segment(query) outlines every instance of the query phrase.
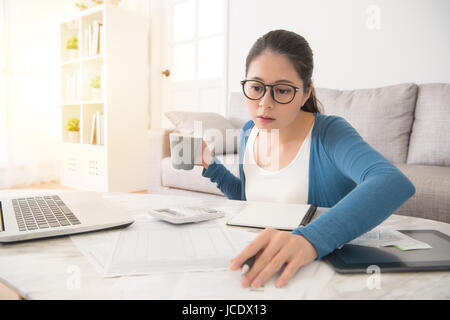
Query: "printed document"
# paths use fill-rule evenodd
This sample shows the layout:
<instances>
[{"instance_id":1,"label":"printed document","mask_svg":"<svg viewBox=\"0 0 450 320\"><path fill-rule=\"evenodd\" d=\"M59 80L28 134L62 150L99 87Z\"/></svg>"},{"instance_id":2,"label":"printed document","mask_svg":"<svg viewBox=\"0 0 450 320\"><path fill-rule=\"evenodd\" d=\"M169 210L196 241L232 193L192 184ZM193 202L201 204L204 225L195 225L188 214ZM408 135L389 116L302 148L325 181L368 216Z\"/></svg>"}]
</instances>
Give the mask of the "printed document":
<instances>
[{"instance_id":1,"label":"printed document","mask_svg":"<svg viewBox=\"0 0 450 320\"><path fill-rule=\"evenodd\" d=\"M431 246L421 241L415 239L405 234L395 230L391 230L381 227L377 227L355 239L347 243L356 245L374 247L380 247L393 246L401 250L405 250L426 249L431 248Z\"/></svg>"},{"instance_id":2,"label":"printed document","mask_svg":"<svg viewBox=\"0 0 450 320\"><path fill-rule=\"evenodd\" d=\"M106 266L105 277L112 276L131 275L172 272L227 270L231 259L238 253L224 226L213 222L208 223L181 225L173 225L159 221L152 221L139 224L132 228L121 231L116 241L113 252Z\"/></svg>"}]
</instances>

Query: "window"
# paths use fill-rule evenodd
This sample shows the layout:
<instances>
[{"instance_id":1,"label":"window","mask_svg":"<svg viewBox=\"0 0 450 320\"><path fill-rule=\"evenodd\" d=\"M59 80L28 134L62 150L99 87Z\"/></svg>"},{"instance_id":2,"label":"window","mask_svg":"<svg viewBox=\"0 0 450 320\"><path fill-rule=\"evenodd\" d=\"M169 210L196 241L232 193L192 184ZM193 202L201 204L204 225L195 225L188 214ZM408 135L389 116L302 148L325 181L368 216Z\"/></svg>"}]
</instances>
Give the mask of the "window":
<instances>
[{"instance_id":1,"label":"window","mask_svg":"<svg viewBox=\"0 0 450 320\"><path fill-rule=\"evenodd\" d=\"M5 168L7 159L6 154L6 89L6 83L7 79L6 68L6 48L5 17L4 11L5 7L5 0L0 0L0 168Z\"/></svg>"},{"instance_id":2,"label":"window","mask_svg":"<svg viewBox=\"0 0 450 320\"><path fill-rule=\"evenodd\" d=\"M47 5L42 5L41 1L24 1L0 0L0 176L0 188L6 188L16 185L21 185L33 182L40 183L44 171L40 168L49 167L54 168L58 157L58 137L54 132L59 132L58 105L59 100L58 91L58 53L59 53L57 20L61 15L64 2L56 0L46 0Z\"/></svg>"},{"instance_id":3,"label":"window","mask_svg":"<svg viewBox=\"0 0 450 320\"><path fill-rule=\"evenodd\" d=\"M5 52L5 19L4 10L5 2L4 0L0 0L0 72L4 74L5 68L5 59L6 61Z\"/></svg>"},{"instance_id":4,"label":"window","mask_svg":"<svg viewBox=\"0 0 450 320\"><path fill-rule=\"evenodd\" d=\"M173 11L173 31L172 35L173 43L173 57L174 81L178 82L198 80L219 79L223 78L224 74L224 44L225 4L224 0L186 0L174 2Z\"/></svg>"}]
</instances>

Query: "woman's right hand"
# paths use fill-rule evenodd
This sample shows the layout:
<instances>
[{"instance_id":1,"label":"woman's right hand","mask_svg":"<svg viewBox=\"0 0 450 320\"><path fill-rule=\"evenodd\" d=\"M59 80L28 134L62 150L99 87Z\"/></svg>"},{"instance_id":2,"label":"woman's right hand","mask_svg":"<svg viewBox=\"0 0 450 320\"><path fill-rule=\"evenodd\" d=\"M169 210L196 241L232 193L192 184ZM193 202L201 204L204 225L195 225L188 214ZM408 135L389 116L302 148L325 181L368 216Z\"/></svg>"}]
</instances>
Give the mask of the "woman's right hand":
<instances>
[{"instance_id":1,"label":"woman's right hand","mask_svg":"<svg viewBox=\"0 0 450 320\"><path fill-rule=\"evenodd\" d=\"M209 166L213 159L213 155L212 152L204 140L202 138L202 147L194 162L194 165L202 166L207 170Z\"/></svg>"}]
</instances>

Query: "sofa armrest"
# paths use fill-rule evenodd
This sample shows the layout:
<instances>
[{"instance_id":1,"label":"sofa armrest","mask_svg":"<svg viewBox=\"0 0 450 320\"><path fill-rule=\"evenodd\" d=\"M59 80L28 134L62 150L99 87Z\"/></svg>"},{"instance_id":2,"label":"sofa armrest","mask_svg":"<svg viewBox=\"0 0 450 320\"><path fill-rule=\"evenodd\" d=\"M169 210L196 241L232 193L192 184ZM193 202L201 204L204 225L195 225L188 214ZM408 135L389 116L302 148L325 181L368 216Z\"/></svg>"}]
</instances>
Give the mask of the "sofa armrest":
<instances>
[{"instance_id":1,"label":"sofa armrest","mask_svg":"<svg viewBox=\"0 0 450 320\"><path fill-rule=\"evenodd\" d=\"M175 129L160 128L162 129L152 129L148 131L149 151L149 168L148 191L150 193L154 193L159 191L162 189L161 176L161 169L162 167L161 162L163 158L170 156L170 147L169 134Z\"/></svg>"}]
</instances>

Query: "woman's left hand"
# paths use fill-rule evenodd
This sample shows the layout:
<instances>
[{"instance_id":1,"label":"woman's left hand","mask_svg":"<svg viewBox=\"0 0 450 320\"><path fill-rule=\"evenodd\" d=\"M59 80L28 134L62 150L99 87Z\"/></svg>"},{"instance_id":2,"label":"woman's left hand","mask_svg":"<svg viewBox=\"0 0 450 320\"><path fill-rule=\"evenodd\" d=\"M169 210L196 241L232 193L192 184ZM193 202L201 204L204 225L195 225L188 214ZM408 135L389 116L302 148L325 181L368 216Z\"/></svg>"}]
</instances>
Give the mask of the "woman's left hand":
<instances>
[{"instance_id":1,"label":"woman's left hand","mask_svg":"<svg viewBox=\"0 0 450 320\"><path fill-rule=\"evenodd\" d=\"M256 288L261 286L274 275L277 271L281 269L285 263L287 264L280 276L276 281L275 286L281 287L287 284L290 279L300 267L309 263L315 260L317 256L317 251L307 239L302 236L283 231L279 231L271 228L268 228L263 231L240 253L231 261L230 270L236 270L240 268L248 258L256 255L256 259L252 267L241 279L241 285L244 287L251 287Z\"/></svg>"}]
</instances>

